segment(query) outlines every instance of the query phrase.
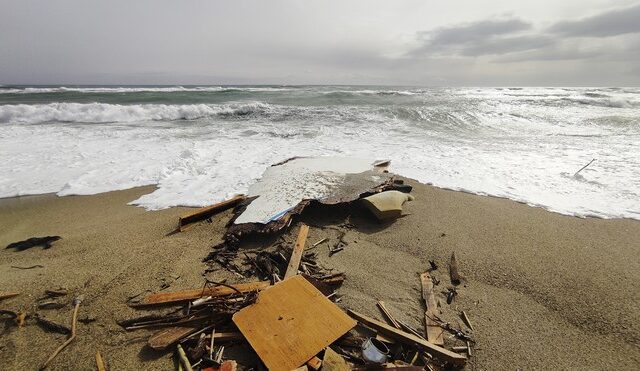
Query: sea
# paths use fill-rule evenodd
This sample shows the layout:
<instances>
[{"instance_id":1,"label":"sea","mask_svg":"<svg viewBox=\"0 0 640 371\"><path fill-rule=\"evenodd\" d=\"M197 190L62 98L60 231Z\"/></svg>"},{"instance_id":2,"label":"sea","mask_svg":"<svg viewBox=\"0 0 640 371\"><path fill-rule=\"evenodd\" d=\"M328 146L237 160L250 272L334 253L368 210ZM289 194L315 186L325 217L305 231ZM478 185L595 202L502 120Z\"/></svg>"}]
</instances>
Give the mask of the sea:
<instances>
[{"instance_id":1,"label":"sea","mask_svg":"<svg viewBox=\"0 0 640 371\"><path fill-rule=\"evenodd\" d=\"M53 193L60 195L85 195L154 184L158 189L131 202L152 211L175 206L204 206L246 191L270 165L295 156L329 156L391 161L390 171L438 187L506 198L563 214L588 217L640 219L640 88L554 88L536 87L508 88L475 88L356 86L0 86L0 197Z\"/></svg>"}]
</instances>

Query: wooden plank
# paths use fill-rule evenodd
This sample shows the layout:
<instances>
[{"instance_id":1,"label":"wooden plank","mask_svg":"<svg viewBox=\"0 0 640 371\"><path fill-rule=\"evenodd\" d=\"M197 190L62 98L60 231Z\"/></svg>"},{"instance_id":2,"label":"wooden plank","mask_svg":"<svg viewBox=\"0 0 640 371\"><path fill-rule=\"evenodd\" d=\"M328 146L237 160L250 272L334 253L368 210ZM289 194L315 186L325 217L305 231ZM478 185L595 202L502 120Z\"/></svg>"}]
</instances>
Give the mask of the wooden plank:
<instances>
[{"instance_id":1,"label":"wooden plank","mask_svg":"<svg viewBox=\"0 0 640 371\"><path fill-rule=\"evenodd\" d=\"M189 326L171 327L160 331L153 334L148 340L148 345L152 348L158 350L164 350L177 342L181 339L199 330L203 326L200 325L196 326Z\"/></svg>"},{"instance_id":2,"label":"wooden plank","mask_svg":"<svg viewBox=\"0 0 640 371\"><path fill-rule=\"evenodd\" d=\"M386 307L384 302L383 301L379 301L378 300L377 305L387 319L392 325L398 329L401 329L401 326L391 314Z\"/></svg>"},{"instance_id":3,"label":"wooden plank","mask_svg":"<svg viewBox=\"0 0 640 371\"><path fill-rule=\"evenodd\" d=\"M351 310L347 310L349 315L365 325L381 332L385 335L393 338L400 342L417 346L441 361L461 365L466 364L466 357L463 356L431 343L411 334L395 328L386 324Z\"/></svg>"},{"instance_id":4,"label":"wooden plank","mask_svg":"<svg viewBox=\"0 0 640 371\"><path fill-rule=\"evenodd\" d=\"M227 286L217 286L211 288L186 290L177 292L159 293L152 294L147 296L142 300L139 303L131 304L133 306L140 306L160 304L174 303L196 299L205 296L209 296L216 297L229 295L238 292ZM259 281L257 282L234 284L230 285L242 293L262 290L271 285L269 281Z\"/></svg>"},{"instance_id":5,"label":"wooden plank","mask_svg":"<svg viewBox=\"0 0 640 371\"><path fill-rule=\"evenodd\" d=\"M443 330L434 319L438 315L437 304L433 288L433 282L429 272L421 273L422 296L425 302L426 308L425 317L426 337L429 342L438 345L444 345L443 334Z\"/></svg>"},{"instance_id":6,"label":"wooden plank","mask_svg":"<svg viewBox=\"0 0 640 371\"><path fill-rule=\"evenodd\" d=\"M106 371L106 368L102 357L99 351L96 351L96 355L95 355L97 371Z\"/></svg>"},{"instance_id":7,"label":"wooden plank","mask_svg":"<svg viewBox=\"0 0 640 371\"><path fill-rule=\"evenodd\" d=\"M228 209L233 207L247 198L243 195L239 195L232 198L216 204L207 207L201 208L191 213L184 215L179 218L178 227L178 231L184 231L187 225L207 218L216 213L221 212Z\"/></svg>"},{"instance_id":8,"label":"wooden plank","mask_svg":"<svg viewBox=\"0 0 640 371\"><path fill-rule=\"evenodd\" d=\"M284 278L288 278L296 275L299 267L306 241L309 229L309 226L302 224L294 247L292 253Z\"/></svg>"},{"instance_id":9,"label":"wooden plank","mask_svg":"<svg viewBox=\"0 0 640 371\"><path fill-rule=\"evenodd\" d=\"M296 275L262 291L258 295L256 303L242 309L233 315L233 321L270 371L289 371L303 365L315 355L353 328L356 323L303 277Z\"/></svg>"}]
</instances>

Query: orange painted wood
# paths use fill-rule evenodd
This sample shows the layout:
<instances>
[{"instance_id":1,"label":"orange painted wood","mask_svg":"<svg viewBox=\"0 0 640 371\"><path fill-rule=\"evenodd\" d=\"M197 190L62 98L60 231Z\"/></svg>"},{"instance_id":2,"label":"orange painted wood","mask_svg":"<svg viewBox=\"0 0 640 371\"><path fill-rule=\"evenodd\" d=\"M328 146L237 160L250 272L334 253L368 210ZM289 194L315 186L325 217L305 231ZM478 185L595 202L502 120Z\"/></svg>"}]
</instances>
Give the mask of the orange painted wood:
<instances>
[{"instance_id":1,"label":"orange painted wood","mask_svg":"<svg viewBox=\"0 0 640 371\"><path fill-rule=\"evenodd\" d=\"M289 371L303 365L323 349L349 331L356 323L303 277L296 275L262 291L258 295L257 302L234 314L233 321L270 371Z\"/></svg>"}]
</instances>

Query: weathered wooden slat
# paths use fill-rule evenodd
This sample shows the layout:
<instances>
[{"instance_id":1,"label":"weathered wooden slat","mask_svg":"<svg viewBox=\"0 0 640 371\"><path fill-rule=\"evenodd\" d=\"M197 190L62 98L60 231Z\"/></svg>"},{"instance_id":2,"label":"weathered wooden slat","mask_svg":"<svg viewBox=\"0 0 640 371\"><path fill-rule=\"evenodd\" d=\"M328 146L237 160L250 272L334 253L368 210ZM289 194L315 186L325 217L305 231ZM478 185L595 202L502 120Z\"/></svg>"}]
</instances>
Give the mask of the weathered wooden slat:
<instances>
[{"instance_id":1,"label":"weathered wooden slat","mask_svg":"<svg viewBox=\"0 0 640 371\"><path fill-rule=\"evenodd\" d=\"M178 327L173 327L162 330L153 334L148 340L148 345L152 348L158 350L165 350L170 346L176 343L181 339L199 330L203 326L182 326Z\"/></svg>"},{"instance_id":2,"label":"weathered wooden slat","mask_svg":"<svg viewBox=\"0 0 640 371\"><path fill-rule=\"evenodd\" d=\"M191 213L184 215L179 218L178 226L178 230L181 231L185 230L188 225L195 222L205 219L216 213L221 212L228 209L233 207L247 198L243 195L239 195L232 198L210 206L198 209Z\"/></svg>"},{"instance_id":3,"label":"weathered wooden slat","mask_svg":"<svg viewBox=\"0 0 640 371\"><path fill-rule=\"evenodd\" d=\"M217 286L211 288L186 290L177 292L159 293L152 294L147 296L138 303L132 304L132 306L143 306L150 305L174 303L196 299L205 296L209 296L216 297L229 295L238 292L227 286ZM270 285L270 281L260 281L256 282L235 284L230 285L242 293L254 291L258 291L264 289Z\"/></svg>"},{"instance_id":4,"label":"weathered wooden slat","mask_svg":"<svg viewBox=\"0 0 640 371\"><path fill-rule=\"evenodd\" d=\"M379 301L378 300L377 305L387 319L395 328L400 329L401 329L401 326L391 314L386 307L384 301Z\"/></svg>"},{"instance_id":5,"label":"weathered wooden slat","mask_svg":"<svg viewBox=\"0 0 640 371\"><path fill-rule=\"evenodd\" d=\"M408 344L412 344L422 349L436 358L442 361L460 365L462 365L466 363L467 358L461 355L431 343L411 334L395 328L391 326L351 310L348 310L348 314L353 318L370 327L381 332L385 335L393 338L400 342Z\"/></svg>"},{"instance_id":6,"label":"weathered wooden slat","mask_svg":"<svg viewBox=\"0 0 640 371\"><path fill-rule=\"evenodd\" d=\"M309 230L309 226L302 224L294 247L292 253L287 269L285 274L284 279L288 278L297 274L300 263L305 245L307 237Z\"/></svg>"},{"instance_id":7,"label":"weathered wooden slat","mask_svg":"<svg viewBox=\"0 0 640 371\"><path fill-rule=\"evenodd\" d=\"M438 314L437 305L433 288L433 282L429 273L426 272L421 274L422 295L427 309L425 313L426 337L428 341L437 345L444 345L443 334L443 330L434 319Z\"/></svg>"}]
</instances>

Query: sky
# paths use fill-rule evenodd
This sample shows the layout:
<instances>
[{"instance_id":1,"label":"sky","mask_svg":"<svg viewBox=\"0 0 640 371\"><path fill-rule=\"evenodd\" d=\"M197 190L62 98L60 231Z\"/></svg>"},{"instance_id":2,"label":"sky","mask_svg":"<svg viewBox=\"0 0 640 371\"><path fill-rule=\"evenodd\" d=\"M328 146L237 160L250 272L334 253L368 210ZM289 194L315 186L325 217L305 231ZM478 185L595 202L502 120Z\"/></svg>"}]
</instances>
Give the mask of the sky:
<instances>
[{"instance_id":1,"label":"sky","mask_svg":"<svg viewBox=\"0 0 640 371\"><path fill-rule=\"evenodd\" d=\"M447 86L640 86L640 0L467 0L388 0L384 1L246 0L144 0L128 1L60 0L54 1L0 0L0 84L343 84Z\"/></svg>"}]
</instances>

